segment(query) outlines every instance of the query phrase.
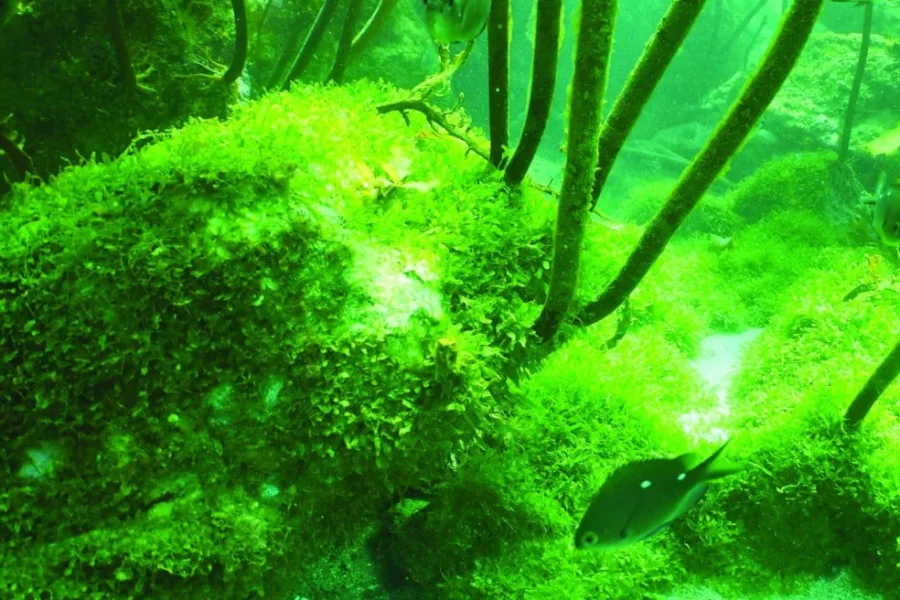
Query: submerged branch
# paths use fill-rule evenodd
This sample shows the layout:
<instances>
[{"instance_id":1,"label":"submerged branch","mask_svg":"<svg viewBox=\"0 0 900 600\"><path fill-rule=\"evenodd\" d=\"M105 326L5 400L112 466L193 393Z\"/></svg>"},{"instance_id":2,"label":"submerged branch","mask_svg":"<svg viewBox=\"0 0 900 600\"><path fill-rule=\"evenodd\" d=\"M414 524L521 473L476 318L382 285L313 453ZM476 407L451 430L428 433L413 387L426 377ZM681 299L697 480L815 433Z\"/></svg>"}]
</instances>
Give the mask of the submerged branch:
<instances>
[{"instance_id":1,"label":"submerged branch","mask_svg":"<svg viewBox=\"0 0 900 600\"><path fill-rule=\"evenodd\" d=\"M876 401L897 376L900 371L900 342L898 342L889 354L870 377L853 401L844 416L844 420L848 428L852 430L858 429Z\"/></svg>"},{"instance_id":2,"label":"submerged branch","mask_svg":"<svg viewBox=\"0 0 900 600\"><path fill-rule=\"evenodd\" d=\"M410 98L424 100L433 94L438 88L448 84L453 75L463 66L470 55L474 47L474 41L469 41L463 50L454 56L452 60L449 59L449 51L447 47L440 48L441 60L443 66L442 70L426 79L415 87L410 93Z\"/></svg>"},{"instance_id":3,"label":"submerged branch","mask_svg":"<svg viewBox=\"0 0 900 600\"><path fill-rule=\"evenodd\" d=\"M315 52L319 46L339 0L325 0L298 54L292 63L291 69L280 86L282 90L287 90L292 82L301 77L310 63Z\"/></svg>"},{"instance_id":4,"label":"submerged branch","mask_svg":"<svg viewBox=\"0 0 900 600\"><path fill-rule=\"evenodd\" d=\"M606 347L609 351L616 347L621 339L623 339L633 321L633 317L630 302L626 299L622 306L616 330L614 334L606 343Z\"/></svg>"},{"instance_id":5,"label":"submerged branch","mask_svg":"<svg viewBox=\"0 0 900 600\"><path fill-rule=\"evenodd\" d=\"M491 150L490 161L498 168L502 168L506 150L509 146L509 63L510 21L511 17L509 0L492 0L491 9L488 21L489 85L489 110Z\"/></svg>"},{"instance_id":6,"label":"submerged branch","mask_svg":"<svg viewBox=\"0 0 900 600\"><path fill-rule=\"evenodd\" d=\"M428 122L433 128L437 124L453 137L462 141L468 146L469 150L489 161L490 157L489 151L477 140L468 133L472 126L468 123L460 125L449 122L449 116L456 114L454 109L443 111L425 101L439 88L447 84L451 78L463 65L473 50L475 40L468 42L468 45L450 61L448 46L439 47L443 67L441 71L425 80L414 88L406 99L381 105L376 109L379 114L386 114L390 112L400 112L407 124L411 123L406 112L411 110L423 114Z\"/></svg>"},{"instance_id":7,"label":"submerged branch","mask_svg":"<svg viewBox=\"0 0 900 600\"><path fill-rule=\"evenodd\" d=\"M326 82L333 82L337 84L341 84L343 80L344 74L349 63L349 59L353 37L353 33L360 14L363 0L349 0L346 14L333 65L331 70L326 78Z\"/></svg>"},{"instance_id":8,"label":"submerged branch","mask_svg":"<svg viewBox=\"0 0 900 600\"><path fill-rule=\"evenodd\" d=\"M592 184L598 160L598 146L603 99L605 92L617 5L617 0L582 0L580 26L576 43L575 62L570 103L568 155L557 214L553 259L548 295L542 311L532 328L543 341L550 340L560 328L575 297L584 229L588 218Z\"/></svg>"},{"instance_id":9,"label":"submerged branch","mask_svg":"<svg viewBox=\"0 0 900 600\"><path fill-rule=\"evenodd\" d=\"M246 4L245 0L232 0L232 4L235 23L235 46L232 62L225 72L220 75L206 74L191 74L176 77L184 79L207 82L206 90L210 90L220 86L226 87L234 83L240 77L244 70L248 54L249 36L247 19Z\"/></svg>"},{"instance_id":10,"label":"submerged branch","mask_svg":"<svg viewBox=\"0 0 900 600\"><path fill-rule=\"evenodd\" d=\"M657 260L672 237L709 187L744 141L787 78L807 42L825 0L795 0L783 20L774 40L770 45L763 61L704 147L680 179L663 207L647 227L638 244L620 271L598 298L584 306L578 317L582 324L587 325L600 321L613 312L632 292Z\"/></svg>"},{"instance_id":11,"label":"submerged branch","mask_svg":"<svg viewBox=\"0 0 900 600\"><path fill-rule=\"evenodd\" d=\"M26 181L30 175L35 175L35 169L32 160L28 154L22 149L11 139L2 125L0 125L0 149L12 163L20 177L20 181Z\"/></svg>"},{"instance_id":12,"label":"submerged branch","mask_svg":"<svg viewBox=\"0 0 900 600\"><path fill-rule=\"evenodd\" d=\"M518 186L523 180L536 154L549 119L553 95L556 84L563 0L537 0L537 7L531 88L528 109L522 134L518 145L505 170L505 183L512 187Z\"/></svg>"},{"instance_id":13,"label":"submerged branch","mask_svg":"<svg viewBox=\"0 0 900 600\"><path fill-rule=\"evenodd\" d=\"M390 112L400 112L409 125L409 119L406 112L411 110L423 114L429 124L433 127L437 124L451 136L462 141L468 146L469 150L486 160L490 160L489 153L480 142L469 133L470 126L461 126L450 122L449 118L455 111L442 111L420 99L410 99L377 106L378 114L386 114Z\"/></svg>"},{"instance_id":14,"label":"submerged branch","mask_svg":"<svg viewBox=\"0 0 900 600\"><path fill-rule=\"evenodd\" d=\"M690 31L707 0L675 0L666 13L654 35L647 44L637 64L631 73L622 91L617 98L601 130L599 145L599 161L593 184L591 207L596 205L611 170L625 141L668 67Z\"/></svg>"},{"instance_id":15,"label":"submerged branch","mask_svg":"<svg viewBox=\"0 0 900 600\"><path fill-rule=\"evenodd\" d=\"M740 38L740 37L753 19L766 5L769 0L759 0L756 5L753 6L738 25L727 43L721 48L716 50L719 53L723 52L732 48L736 45Z\"/></svg>"},{"instance_id":16,"label":"submerged branch","mask_svg":"<svg viewBox=\"0 0 900 600\"><path fill-rule=\"evenodd\" d=\"M850 95L844 118L842 132L839 143L839 161L843 163L848 158L854 119L862 82L865 72L870 44L873 13L873 2L866 2L864 6L864 14L862 38L859 51L858 60Z\"/></svg>"}]
</instances>

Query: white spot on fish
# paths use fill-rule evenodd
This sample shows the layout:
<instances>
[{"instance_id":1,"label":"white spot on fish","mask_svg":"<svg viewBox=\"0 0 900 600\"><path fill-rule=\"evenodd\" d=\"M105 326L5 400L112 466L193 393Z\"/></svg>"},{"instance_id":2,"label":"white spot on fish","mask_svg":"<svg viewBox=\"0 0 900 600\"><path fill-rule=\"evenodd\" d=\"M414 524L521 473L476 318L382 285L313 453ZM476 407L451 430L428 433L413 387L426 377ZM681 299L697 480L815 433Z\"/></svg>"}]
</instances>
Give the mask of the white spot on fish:
<instances>
[{"instance_id":1,"label":"white spot on fish","mask_svg":"<svg viewBox=\"0 0 900 600\"><path fill-rule=\"evenodd\" d=\"M641 483L641 487L642 489L646 489L650 487L652 484L653 483L649 480L646 480Z\"/></svg>"},{"instance_id":2,"label":"white spot on fish","mask_svg":"<svg viewBox=\"0 0 900 600\"><path fill-rule=\"evenodd\" d=\"M686 477L686 473L682 473L677 477L678 481L683 481Z\"/></svg>"}]
</instances>

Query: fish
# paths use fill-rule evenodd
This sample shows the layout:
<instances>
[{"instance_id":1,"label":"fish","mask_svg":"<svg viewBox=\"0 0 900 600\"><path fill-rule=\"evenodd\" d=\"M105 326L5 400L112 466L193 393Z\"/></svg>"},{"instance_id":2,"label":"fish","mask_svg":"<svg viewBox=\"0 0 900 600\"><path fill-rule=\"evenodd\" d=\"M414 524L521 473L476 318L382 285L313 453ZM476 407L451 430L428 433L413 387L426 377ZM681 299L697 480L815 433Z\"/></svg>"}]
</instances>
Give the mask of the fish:
<instances>
[{"instance_id":1,"label":"fish","mask_svg":"<svg viewBox=\"0 0 900 600\"><path fill-rule=\"evenodd\" d=\"M709 482L741 471L743 466L714 467L714 463L729 443L730 439L699 465L696 453L684 454L675 458L642 460L629 463L618 468L607 478L592 500L575 533L575 549L610 549L629 545L644 540L658 533L695 506L707 491Z\"/></svg>"},{"instance_id":2,"label":"fish","mask_svg":"<svg viewBox=\"0 0 900 600\"><path fill-rule=\"evenodd\" d=\"M885 245L895 247L900 246L900 178L888 185L886 173L882 171L879 176L874 197L874 205L872 215L872 225L881 240Z\"/></svg>"},{"instance_id":3,"label":"fish","mask_svg":"<svg viewBox=\"0 0 900 600\"><path fill-rule=\"evenodd\" d=\"M475 39L483 32L486 27L491 7L491 0L424 0L426 13L425 17L426 27L434 40L440 44L449 44L455 42L469 42Z\"/></svg>"}]
</instances>

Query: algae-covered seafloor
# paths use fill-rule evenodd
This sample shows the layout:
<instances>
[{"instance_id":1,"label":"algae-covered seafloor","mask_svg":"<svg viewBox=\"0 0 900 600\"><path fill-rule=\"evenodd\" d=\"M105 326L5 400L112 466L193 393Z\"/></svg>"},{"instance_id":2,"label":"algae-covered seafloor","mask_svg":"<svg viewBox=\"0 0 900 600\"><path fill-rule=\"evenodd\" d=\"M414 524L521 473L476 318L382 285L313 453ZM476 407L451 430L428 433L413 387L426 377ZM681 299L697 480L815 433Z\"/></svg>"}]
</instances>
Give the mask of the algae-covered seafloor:
<instances>
[{"instance_id":1,"label":"algae-covered seafloor","mask_svg":"<svg viewBox=\"0 0 900 600\"><path fill-rule=\"evenodd\" d=\"M0 63L0 73L17 86L0 92L5 188L0 213L0 598L379 600L481 599L834 600L897 598L900 581L900 393L891 382L900 366L899 257L885 222L871 222L872 207L889 208L900 161L889 141L899 118L894 5L801 0L750 7L741 2L650 1L641 11L613 1L493 3L484 28L454 24L435 2L248 3L106 3L79 8L24 0L0 5L0 43L6 56L31 35L44 36L63 82L89 71L86 55L107 68L68 97L52 85L53 69L35 61L33 85L24 78L40 47L26 46L22 63ZM722 456L690 490L656 477L687 452L679 482L729 439ZM871 51L852 120L845 111L864 38ZM430 54L437 22L442 36L475 36L476 44ZM656 81L640 68L645 51L670 64L676 76ZM673 122L700 135L700 148L674 135ZM557 87L555 99L527 88L533 79ZM97 45L86 49L70 36L73 22ZM612 530L616 548L587 550ZM585 517L599 497L611 511ZM571 86L568 111L551 111ZM651 535L633 540L638 521ZM844 149L840 131L855 121Z\"/></svg>"}]
</instances>

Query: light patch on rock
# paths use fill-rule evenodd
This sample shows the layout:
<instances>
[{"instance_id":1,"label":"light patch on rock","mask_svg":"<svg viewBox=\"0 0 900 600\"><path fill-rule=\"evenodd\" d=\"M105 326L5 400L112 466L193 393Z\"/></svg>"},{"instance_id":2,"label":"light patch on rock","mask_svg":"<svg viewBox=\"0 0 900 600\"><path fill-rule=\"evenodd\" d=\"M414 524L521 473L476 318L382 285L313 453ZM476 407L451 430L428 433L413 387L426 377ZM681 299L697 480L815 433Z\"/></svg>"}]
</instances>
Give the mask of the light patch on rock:
<instances>
[{"instance_id":1,"label":"light patch on rock","mask_svg":"<svg viewBox=\"0 0 900 600\"><path fill-rule=\"evenodd\" d=\"M363 313L376 318L389 330L407 328L413 315L421 311L436 320L440 320L445 316L441 296L438 290L439 274L435 265L436 259L430 260L424 256L415 256L411 251L389 248L384 248L358 243L355 248L355 261L348 278L365 291L371 300L371 305L363 309ZM352 320L361 321L360 315L354 314Z\"/></svg>"},{"instance_id":2,"label":"light patch on rock","mask_svg":"<svg viewBox=\"0 0 900 600\"><path fill-rule=\"evenodd\" d=\"M730 393L732 382L739 369L741 359L746 346L762 333L763 329L750 329L738 334L715 334L708 336L701 341L700 356L690 363L703 380L706 388L715 398L715 403L712 409L704 411L692 410L682 415L679 420L684 430L697 440L701 439L717 443L724 442L729 436L728 431L715 425L726 421L730 413Z\"/></svg>"},{"instance_id":3,"label":"light patch on rock","mask_svg":"<svg viewBox=\"0 0 900 600\"><path fill-rule=\"evenodd\" d=\"M36 480L51 476L57 463L59 462L62 454L61 450L55 445L48 442L43 442L35 447L27 449L25 452L29 461L20 468L18 475L23 478Z\"/></svg>"}]
</instances>

